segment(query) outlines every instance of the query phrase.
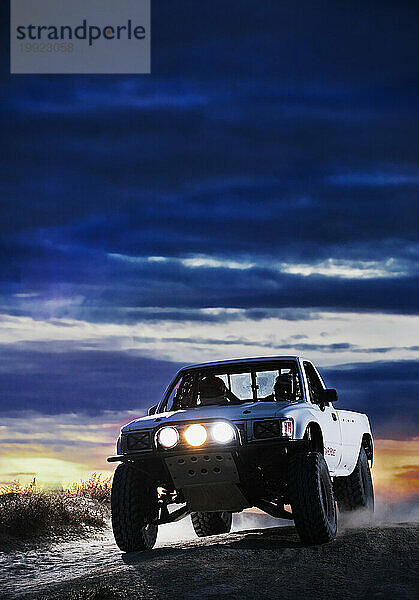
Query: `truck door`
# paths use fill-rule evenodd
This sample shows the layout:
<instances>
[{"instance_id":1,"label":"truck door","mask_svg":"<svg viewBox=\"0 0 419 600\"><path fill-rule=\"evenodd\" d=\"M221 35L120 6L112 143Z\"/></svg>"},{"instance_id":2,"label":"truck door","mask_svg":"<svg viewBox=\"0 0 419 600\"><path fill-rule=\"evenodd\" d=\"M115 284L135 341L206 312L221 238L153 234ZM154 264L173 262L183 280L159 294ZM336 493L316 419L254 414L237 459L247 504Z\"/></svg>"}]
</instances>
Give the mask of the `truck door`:
<instances>
[{"instance_id":1,"label":"truck door","mask_svg":"<svg viewBox=\"0 0 419 600\"><path fill-rule=\"evenodd\" d=\"M324 451L324 456L332 475L341 460L342 448L342 439L338 413L331 404L322 407L319 403L320 391L326 388L314 366L309 361L304 361L303 365L307 384L309 398L317 420L321 427L323 433Z\"/></svg>"}]
</instances>

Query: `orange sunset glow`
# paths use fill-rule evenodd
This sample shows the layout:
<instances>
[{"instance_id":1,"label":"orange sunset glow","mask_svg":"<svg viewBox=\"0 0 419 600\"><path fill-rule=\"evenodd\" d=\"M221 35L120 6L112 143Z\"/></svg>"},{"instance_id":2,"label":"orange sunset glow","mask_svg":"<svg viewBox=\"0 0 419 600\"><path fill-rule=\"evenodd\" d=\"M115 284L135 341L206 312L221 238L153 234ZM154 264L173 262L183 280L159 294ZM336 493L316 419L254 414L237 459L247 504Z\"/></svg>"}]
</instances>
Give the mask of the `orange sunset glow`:
<instances>
[{"instance_id":1,"label":"orange sunset glow","mask_svg":"<svg viewBox=\"0 0 419 600\"><path fill-rule=\"evenodd\" d=\"M419 493L419 437L409 441L381 440L375 440L375 461L373 471L374 484L377 498L387 498L393 500L397 500L406 499Z\"/></svg>"}]
</instances>

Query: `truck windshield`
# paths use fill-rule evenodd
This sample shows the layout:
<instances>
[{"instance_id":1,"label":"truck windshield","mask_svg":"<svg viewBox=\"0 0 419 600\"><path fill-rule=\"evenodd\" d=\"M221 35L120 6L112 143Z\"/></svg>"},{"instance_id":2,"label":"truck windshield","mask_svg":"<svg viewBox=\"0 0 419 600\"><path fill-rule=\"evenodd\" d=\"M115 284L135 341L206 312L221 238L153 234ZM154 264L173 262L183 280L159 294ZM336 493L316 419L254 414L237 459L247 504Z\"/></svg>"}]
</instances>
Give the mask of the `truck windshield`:
<instances>
[{"instance_id":1,"label":"truck windshield","mask_svg":"<svg viewBox=\"0 0 419 600\"><path fill-rule=\"evenodd\" d=\"M296 362L284 361L278 361L274 363L260 363L253 365L221 365L217 367L196 368L184 371L180 374L168 388L161 410L175 410L189 408L197 408L201 406L239 404L258 401L286 401L293 402L302 399L302 389L300 377Z\"/></svg>"}]
</instances>

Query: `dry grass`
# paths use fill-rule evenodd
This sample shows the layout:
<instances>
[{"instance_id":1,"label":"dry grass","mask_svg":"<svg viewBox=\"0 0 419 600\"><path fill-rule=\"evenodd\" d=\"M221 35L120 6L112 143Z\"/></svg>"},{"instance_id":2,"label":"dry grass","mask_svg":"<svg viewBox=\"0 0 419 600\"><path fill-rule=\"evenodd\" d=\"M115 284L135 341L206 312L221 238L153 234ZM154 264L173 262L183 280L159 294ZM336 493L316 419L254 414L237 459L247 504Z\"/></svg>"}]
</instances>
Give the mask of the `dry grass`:
<instances>
[{"instance_id":1,"label":"dry grass","mask_svg":"<svg viewBox=\"0 0 419 600\"><path fill-rule=\"evenodd\" d=\"M111 483L110 479L102 479L101 475L94 474L88 480L74 484L63 490L44 490L36 485L35 480L29 485L23 486L16 482L0 490L0 541L14 539L23 540L60 535L71 533L81 533L90 527L101 528L106 525L109 515L109 505Z\"/></svg>"},{"instance_id":2,"label":"dry grass","mask_svg":"<svg viewBox=\"0 0 419 600\"><path fill-rule=\"evenodd\" d=\"M89 479L85 481L81 481L70 485L65 490L72 496L82 496L96 500L102 503L106 503L110 502L110 497L112 482L112 475L104 479L101 474L93 473Z\"/></svg>"}]
</instances>

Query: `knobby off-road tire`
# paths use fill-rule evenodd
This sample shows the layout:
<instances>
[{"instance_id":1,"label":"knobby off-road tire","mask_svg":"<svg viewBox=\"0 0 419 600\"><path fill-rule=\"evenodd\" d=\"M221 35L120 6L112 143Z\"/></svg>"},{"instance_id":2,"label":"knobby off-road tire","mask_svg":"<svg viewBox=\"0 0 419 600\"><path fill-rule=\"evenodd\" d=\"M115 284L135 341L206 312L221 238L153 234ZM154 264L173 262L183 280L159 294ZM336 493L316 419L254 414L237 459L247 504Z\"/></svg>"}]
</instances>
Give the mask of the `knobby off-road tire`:
<instances>
[{"instance_id":1,"label":"knobby off-road tire","mask_svg":"<svg viewBox=\"0 0 419 600\"><path fill-rule=\"evenodd\" d=\"M149 478L132 464L121 463L115 471L112 486L111 499L112 526L116 543L121 550L127 552L150 550L154 546L157 535L158 526L151 522L158 517L157 492L157 487L153 485Z\"/></svg>"},{"instance_id":2,"label":"knobby off-road tire","mask_svg":"<svg viewBox=\"0 0 419 600\"><path fill-rule=\"evenodd\" d=\"M232 521L232 512L197 512L191 513L191 519L194 530L198 537L202 537L230 532Z\"/></svg>"},{"instance_id":3,"label":"knobby off-road tire","mask_svg":"<svg viewBox=\"0 0 419 600\"><path fill-rule=\"evenodd\" d=\"M368 513L372 514L374 510L374 493L370 469L365 449L361 447L357 463L355 468L351 475L343 477L336 477L334 480L334 491L340 512L349 512L359 510L364 510Z\"/></svg>"},{"instance_id":4,"label":"knobby off-road tire","mask_svg":"<svg viewBox=\"0 0 419 600\"><path fill-rule=\"evenodd\" d=\"M313 545L322 544L330 541L336 537L337 529L337 516L332 482L327 465L322 454L318 452L298 453L290 459L288 484L290 501L295 525L301 541L307 545Z\"/></svg>"}]
</instances>

